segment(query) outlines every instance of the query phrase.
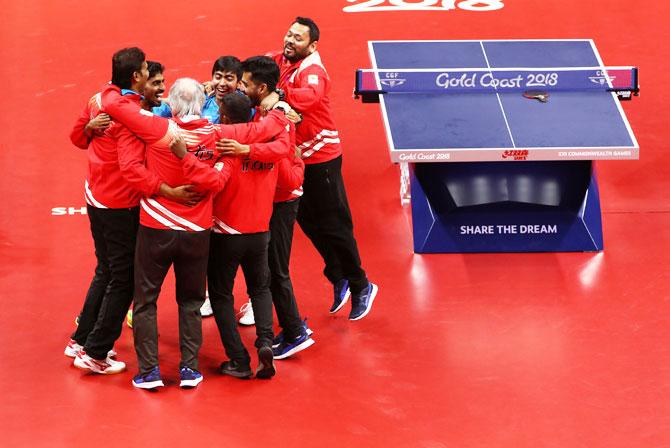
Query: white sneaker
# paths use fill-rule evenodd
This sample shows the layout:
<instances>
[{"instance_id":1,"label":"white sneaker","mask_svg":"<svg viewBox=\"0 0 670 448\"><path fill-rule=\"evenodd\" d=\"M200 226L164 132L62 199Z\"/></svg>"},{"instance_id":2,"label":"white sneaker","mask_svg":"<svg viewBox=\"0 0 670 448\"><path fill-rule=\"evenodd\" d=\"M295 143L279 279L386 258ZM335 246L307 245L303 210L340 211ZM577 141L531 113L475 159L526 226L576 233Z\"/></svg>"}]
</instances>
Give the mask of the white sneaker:
<instances>
[{"instance_id":1,"label":"white sneaker","mask_svg":"<svg viewBox=\"0 0 670 448\"><path fill-rule=\"evenodd\" d=\"M200 313L202 317L208 317L213 315L213 311L210 300L208 296L207 295L205 301L203 304L200 309Z\"/></svg>"},{"instance_id":2,"label":"white sneaker","mask_svg":"<svg viewBox=\"0 0 670 448\"><path fill-rule=\"evenodd\" d=\"M64 351L65 355L72 358L76 358L77 354L81 351L83 351L83 346L79 345L74 339L70 339ZM117 352L112 349L108 353L108 357L113 358L117 356Z\"/></svg>"},{"instance_id":3,"label":"white sneaker","mask_svg":"<svg viewBox=\"0 0 670 448\"><path fill-rule=\"evenodd\" d=\"M83 346L79 345L74 339L70 339L64 351L65 356L71 357L72 358L76 358L77 354L81 351L83 350Z\"/></svg>"},{"instance_id":4,"label":"white sneaker","mask_svg":"<svg viewBox=\"0 0 670 448\"><path fill-rule=\"evenodd\" d=\"M247 325L245 326L255 325L254 315L252 305L250 301L241 306L239 314L238 312L239 317L238 321L240 325Z\"/></svg>"},{"instance_id":5,"label":"white sneaker","mask_svg":"<svg viewBox=\"0 0 670 448\"><path fill-rule=\"evenodd\" d=\"M79 368L85 370L87 369L95 373L104 374L114 374L122 372L127 368L124 362L116 361L108 357L104 360L97 360L90 357L83 350L79 352L74 360L74 365Z\"/></svg>"}]
</instances>

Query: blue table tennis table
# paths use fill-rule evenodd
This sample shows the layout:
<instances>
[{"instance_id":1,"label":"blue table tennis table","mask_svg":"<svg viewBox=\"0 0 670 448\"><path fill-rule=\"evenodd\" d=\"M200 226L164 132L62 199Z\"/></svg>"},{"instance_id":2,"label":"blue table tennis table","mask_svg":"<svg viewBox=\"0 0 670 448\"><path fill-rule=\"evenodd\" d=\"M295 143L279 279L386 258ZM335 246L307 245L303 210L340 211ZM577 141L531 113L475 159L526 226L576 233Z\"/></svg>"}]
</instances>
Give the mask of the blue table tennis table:
<instances>
[{"instance_id":1,"label":"blue table tennis table","mask_svg":"<svg viewBox=\"0 0 670 448\"><path fill-rule=\"evenodd\" d=\"M493 79L492 73L514 72L523 74L511 79L513 83L528 77L523 70L531 70L530 81L535 85L559 76L551 69L561 68L563 77L583 67L605 68L593 40L565 40L401 41L370 41L369 50L377 88L402 92L378 95L392 161L400 164L407 191L400 194L411 197L414 249L416 253L566 251L597 251L603 249L600 203L593 160L622 160L639 158L639 147L616 93L607 89L558 89L550 91L547 102L525 97L519 90L498 88L468 91L465 87ZM421 70L430 71L438 88L462 88L448 93L428 90L402 94L403 86L411 85L411 76L426 76ZM598 70L584 79L586 83L610 83L607 72ZM470 74L458 72L467 67Z\"/></svg>"}]
</instances>

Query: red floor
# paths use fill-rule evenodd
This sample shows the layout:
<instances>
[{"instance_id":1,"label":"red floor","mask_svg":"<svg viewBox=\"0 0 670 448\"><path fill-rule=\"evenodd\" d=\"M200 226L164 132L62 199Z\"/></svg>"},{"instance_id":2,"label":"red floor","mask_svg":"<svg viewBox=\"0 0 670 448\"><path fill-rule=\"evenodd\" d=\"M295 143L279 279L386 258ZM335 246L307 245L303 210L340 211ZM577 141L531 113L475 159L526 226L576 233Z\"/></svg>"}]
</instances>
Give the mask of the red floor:
<instances>
[{"instance_id":1,"label":"red floor","mask_svg":"<svg viewBox=\"0 0 670 448\"><path fill-rule=\"evenodd\" d=\"M186 2L141 3L124 0L95 2L38 0L31 2L4 1L0 37L0 82L3 86L0 151L0 188L4 203L0 213L0 447L154 446L403 447L530 447L670 447L670 300L668 268L670 241L670 161L666 82L669 7L666 2L505 0L498 11L392 11L345 13L342 8L362 1L219 2L197 5ZM129 381L136 370L131 331L125 330L116 347L129 372L110 377L81 374L62 353L94 267L87 217L79 215L52 216L52 207L82 207L86 154L70 145L67 133L87 99L109 78L111 53L134 43L168 67L167 81L186 75L206 80L213 59L221 54L254 55L280 46L283 33L296 14L314 17L322 28L321 52L335 84L331 99L345 146L345 175L364 267L381 288L372 313L362 321L351 324L344 315L329 316L330 288L321 274L321 259L299 231L295 239L294 279L302 311L309 317L317 344L294 359L278 363L278 376L271 381L241 381L214 373L224 356L212 319L204 321L205 342L200 359L206 381L195 391L176 388L178 356L173 281L171 275L160 298L161 367L170 385L156 394L133 389ZM354 68L368 67L367 39L482 39L486 38L594 38L606 64L640 66L642 95L624 106L642 148L640 161L598 162L606 249L601 253L446 255L413 255L408 211L398 205L398 170L389 161L378 105L362 105L351 98ZM251 344L254 330L244 329L243 336Z\"/></svg>"}]
</instances>

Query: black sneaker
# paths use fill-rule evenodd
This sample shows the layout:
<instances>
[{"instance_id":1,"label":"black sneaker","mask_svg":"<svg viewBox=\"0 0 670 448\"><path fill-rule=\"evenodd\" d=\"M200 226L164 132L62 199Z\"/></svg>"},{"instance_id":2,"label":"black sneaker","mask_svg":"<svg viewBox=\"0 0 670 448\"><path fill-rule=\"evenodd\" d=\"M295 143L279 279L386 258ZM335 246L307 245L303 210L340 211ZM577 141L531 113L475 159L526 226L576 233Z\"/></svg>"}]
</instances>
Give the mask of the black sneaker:
<instances>
[{"instance_id":1,"label":"black sneaker","mask_svg":"<svg viewBox=\"0 0 670 448\"><path fill-rule=\"evenodd\" d=\"M239 361L235 360L226 361L220 364L220 373L242 379L248 379L252 377L253 373L248 363L243 363Z\"/></svg>"},{"instance_id":2,"label":"black sneaker","mask_svg":"<svg viewBox=\"0 0 670 448\"><path fill-rule=\"evenodd\" d=\"M275 375L276 371L273 360L273 352L272 348L268 346L263 346L258 351L259 363L258 367L256 371L256 377L260 379L270 379Z\"/></svg>"}]
</instances>

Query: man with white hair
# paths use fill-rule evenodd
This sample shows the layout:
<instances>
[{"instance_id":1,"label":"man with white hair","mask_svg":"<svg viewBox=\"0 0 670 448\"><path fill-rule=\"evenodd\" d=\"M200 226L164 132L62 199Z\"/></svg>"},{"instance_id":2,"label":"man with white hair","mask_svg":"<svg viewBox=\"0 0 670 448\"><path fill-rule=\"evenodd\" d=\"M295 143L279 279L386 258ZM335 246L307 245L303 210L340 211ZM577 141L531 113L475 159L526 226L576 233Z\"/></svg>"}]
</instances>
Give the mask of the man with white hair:
<instances>
[{"instance_id":1,"label":"man with white hair","mask_svg":"<svg viewBox=\"0 0 670 448\"><path fill-rule=\"evenodd\" d=\"M134 339L140 373L132 380L135 387L147 389L163 386L158 364L158 335L156 315L156 304L161 286L169 269L173 264L176 281L176 299L178 304L181 359L180 374L182 387L196 387L202 380L202 374L198 370L198 354L202 341L200 308L204 300L210 229L212 225L212 196L223 188L230 174L230 166L224 162L211 169L218 160L214 142L222 138L231 138L249 143L268 141L284 132L288 122L281 112L272 112L270 123L231 126L213 125L200 116L205 99L203 88L197 81L186 77L175 81L167 98L175 117L170 120L155 116L139 108L139 97L121 96L118 88L109 85L102 95L103 108L114 119L126 127L120 134L119 141L121 165L140 156L146 150L146 167L169 185L192 184L194 190L202 193L203 199L194 206L189 207L162 197L145 197L141 199L140 224L137 239L135 267L134 314ZM181 158L171 153L170 144L178 135L186 142L188 152Z\"/></svg>"}]
</instances>

